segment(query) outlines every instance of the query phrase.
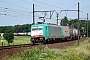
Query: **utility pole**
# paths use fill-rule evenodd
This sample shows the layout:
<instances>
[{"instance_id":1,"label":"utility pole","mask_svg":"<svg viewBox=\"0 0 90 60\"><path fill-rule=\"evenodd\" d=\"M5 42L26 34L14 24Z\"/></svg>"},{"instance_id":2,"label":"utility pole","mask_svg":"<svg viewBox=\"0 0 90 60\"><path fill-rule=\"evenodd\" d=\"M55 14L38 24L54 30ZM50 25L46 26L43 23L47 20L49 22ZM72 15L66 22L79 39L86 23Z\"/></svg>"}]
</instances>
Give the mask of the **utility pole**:
<instances>
[{"instance_id":1,"label":"utility pole","mask_svg":"<svg viewBox=\"0 0 90 60\"><path fill-rule=\"evenodd\" d=\"M33 6L33 15L32 13L33 17L33 24L35 24L35 15L34 17L35 12L44 12L45 14L45 16L43 16L45 17L39 17L40 20L42 18L44 23L45 21L45 19L44 19L46 16L46 13L49 12L50 12L50 18L46 18L49 19L51 19L52 16L54 11L35 11L34 8L34 3Z\"/></svg>"},{"instance_id":2,"label":"utility pole","mask_svg":"<svg viewBox=\"0 0 90 60\"><path fill-rule=\"evenodd\" d=\"M88 37L88 12L87 14L87 39Z\"/></svg>"},{"instance_id":3,"label":"utility pole","mask_svg":"<svg viewBox=\"0 0 90 60\"><path fill-rule=\"evenodd\" d=\"M58 17L59 13L57 12L56 11L57 17L57 27L58 25L58 19L59 21Z\"/></svg>"},{"instance_id":4,"label":"utility pole","mask_svg":"<svg viewBox=\"0 0 90 60\"><path fill-rule=\"evenodd\" d=\"M77 24L78 32L78 46L79 44L79 39L80 35L79 30L80 23L79 22L79 17L80 13L79 15L80 9L79 11L80 6L79 8L79 1L78 4L78 9L76 10L60 10L63 11L77 11L78 13L78 24L77 22L78 26Z\"/></svg>"},{"instance_id":5,"label":"utility pole","mask_svg":"<svg viewBox=\"0 0 90 60\"><path fill-rule=\"evenodd\" d=\"M85 18L81 18L79 19L84 19L85 21L85 31L87 39L88 37L88 14L87 12L87 17ZM87 21L86 22L86 20L87 20Z\"/></svg>"},{"instance_id":6,"label":"utility pole","mask_svg":"<svg viewBox=\"0 0 90 60\"><path fill-rule=\"evenodd\" d=\"M79 19L79 1L78 4L78 46L79 44L79 40L80 36L79 29L80 24Z\"/></svg>"},{"instance_id":7,"label":"utility pole","mask_svg":"<svg viewBox=\"0 0 90 60\"><path fill-rule=\"evenodd\" d=\"M35 24L34 15L34 3L33 6L33 24Z\"/></svg>"}]
</instances>

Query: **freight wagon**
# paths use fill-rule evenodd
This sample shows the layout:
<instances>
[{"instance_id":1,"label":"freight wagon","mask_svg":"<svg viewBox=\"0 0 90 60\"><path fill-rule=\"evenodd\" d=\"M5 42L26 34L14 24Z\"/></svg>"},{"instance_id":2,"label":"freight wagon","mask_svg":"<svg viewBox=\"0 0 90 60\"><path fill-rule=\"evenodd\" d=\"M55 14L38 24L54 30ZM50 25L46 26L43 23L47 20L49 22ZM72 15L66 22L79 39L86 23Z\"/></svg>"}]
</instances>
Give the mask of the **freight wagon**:
<instances>
[{"instance_id":1,"label":"freight wagon","mask_svg":"<svg viewBox=\"0 0 90 60\"><path fill-rule=\"evenodd\" d=\"M60 26L49 24L33 24L31 27L31 39L30 39L32 43L46 43L59 42L63 40L66 40L77 39L78 34L77 33L77 29L66 26Z\"/></svg>"}]
</instances>

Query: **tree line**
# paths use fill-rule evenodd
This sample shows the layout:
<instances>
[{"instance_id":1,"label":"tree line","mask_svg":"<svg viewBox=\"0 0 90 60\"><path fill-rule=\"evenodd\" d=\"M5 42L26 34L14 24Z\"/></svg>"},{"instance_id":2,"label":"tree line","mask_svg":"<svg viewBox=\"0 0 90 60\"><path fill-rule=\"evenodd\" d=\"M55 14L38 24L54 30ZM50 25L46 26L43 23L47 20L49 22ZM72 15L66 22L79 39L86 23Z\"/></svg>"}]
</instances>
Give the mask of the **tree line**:
<instances>
[{"instance_id":1,"label":"tree line","mask_svg":"<svg viewBox=\"0 0 90 60\"><path fill-rule=\"evenodd\" d=\"M24 25L20 25L10 26L0 26L0 33L5 33L6 30L12 30L14 32L12 33L17 33L30 32L31 30L31 25L33 24L22 24ZM77 28L78 24L77 21L78 23L78 19L69 19L65 16L62 20L61 18L61 22L60 25L63 26L68 26L72 27ZM86 34L84 35L87 35L87 20L80 20L80 34L82 35ZM88 20L88 36L90 36L90 20Z\"/></svg>"},{"instance_id":2,"label":"tree line","mask_svg":"<svg viewBox=\"0 0 90 60\"><path fill-rule=\"evenodd\" d=\"M32 24L22 24L24 25L20 25L10 26L0 26L0 33L5 33L6 30L12 30L13 33L19 33L26 32L30 32L31 29L30 28Z\"/></svg>"}]
</instances>

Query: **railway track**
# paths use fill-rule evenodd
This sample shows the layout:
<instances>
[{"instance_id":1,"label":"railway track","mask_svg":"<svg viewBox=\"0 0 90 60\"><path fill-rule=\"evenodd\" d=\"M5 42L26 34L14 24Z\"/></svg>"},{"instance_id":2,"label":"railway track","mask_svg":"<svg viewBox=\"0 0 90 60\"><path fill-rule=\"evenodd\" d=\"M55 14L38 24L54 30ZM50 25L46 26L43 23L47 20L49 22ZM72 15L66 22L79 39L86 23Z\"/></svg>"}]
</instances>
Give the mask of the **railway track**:
<instances>
[{"instance_id":1,"label":"railway track","mask_svg":"<svg viewBox=\"0 0 90 60\"><path fill-rule=\"evenodd\" d=\"M27 49L31 49L39 46L39 44L31 45L33 44L24 44L20 45L6 46L0 47L0 58L7 56L12 56L13 54L17 54L17 53L22 51L23 50ZM74 41L63 42L50 44L44 44L44 47L48 46L46 47L51 48L55 48L60 49L65 47L66 46L71 46L75 43L77 42L78 44L78 40L72 40ZM80 39L80 42L84 41L84 39Z\"/></svg>"},{"instance_id":2,"label":"railway track","mask_svg":"<svg viewBox=\"0 0 90 60\"><path fill-rule=\"evenodd\" d=\"M15 45L9 46L4 46L2 47L1 45L0 50L5 49L3 50L7 49L18 48L25 47L34 46L36 45L28 44L23 44L19 45Z\"/></svg>"}]
</instances>

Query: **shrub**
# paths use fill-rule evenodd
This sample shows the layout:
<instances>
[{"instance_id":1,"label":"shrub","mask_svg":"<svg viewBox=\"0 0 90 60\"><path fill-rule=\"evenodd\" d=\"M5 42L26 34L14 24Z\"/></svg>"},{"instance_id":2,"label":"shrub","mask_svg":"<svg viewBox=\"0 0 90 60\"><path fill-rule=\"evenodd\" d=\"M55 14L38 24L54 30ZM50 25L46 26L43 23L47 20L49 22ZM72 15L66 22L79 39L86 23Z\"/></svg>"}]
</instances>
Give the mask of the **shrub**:
<instances>
[{"instance_id":1,"label":"shrub","mask_svg":"<svg viewBox=\"0 0 90 60\"><path fill-rule=\"evenodd\" d=\"M10 30L6 30L3 36L7 41L8 43L9 46L11 42L12 43L13 43L14 35L12 31Z\"/></svg>"}]
</instances>

